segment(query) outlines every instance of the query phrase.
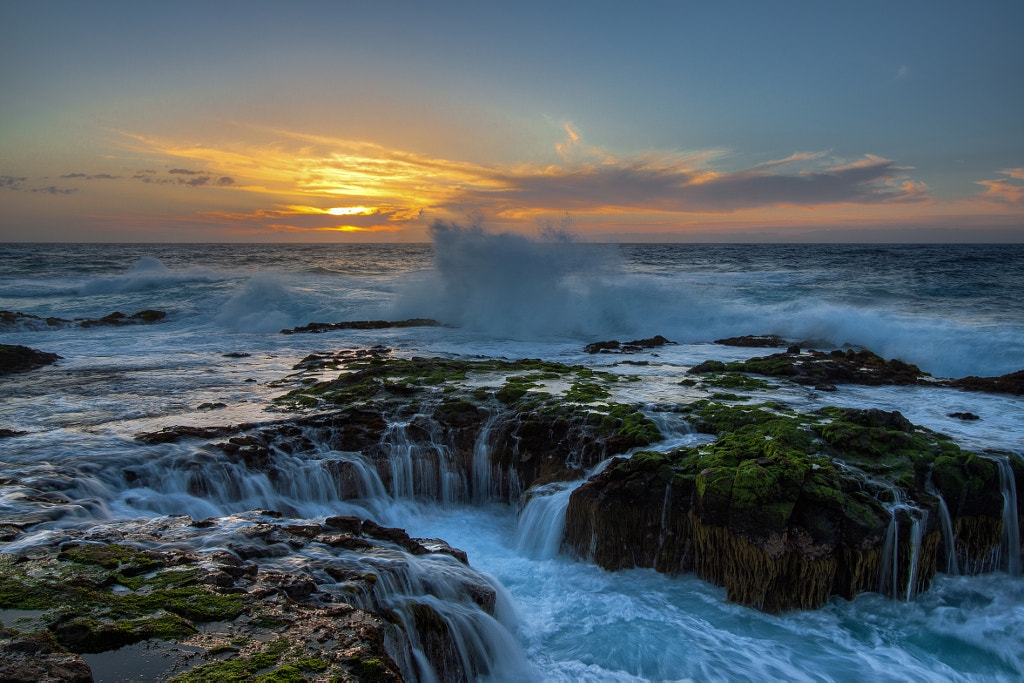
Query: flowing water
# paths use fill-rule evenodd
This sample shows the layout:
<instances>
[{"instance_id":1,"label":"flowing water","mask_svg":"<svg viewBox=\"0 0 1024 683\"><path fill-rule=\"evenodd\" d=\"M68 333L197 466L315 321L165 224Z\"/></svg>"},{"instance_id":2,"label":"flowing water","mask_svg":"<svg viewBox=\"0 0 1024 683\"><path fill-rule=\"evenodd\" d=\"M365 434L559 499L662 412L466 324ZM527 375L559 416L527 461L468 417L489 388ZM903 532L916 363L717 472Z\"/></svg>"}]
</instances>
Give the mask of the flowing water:
<instances>
[{"instance_id":1,"label":"flowing water","mask_svg":"<svg viewBox=\"0 0 1024 683\"><path fill-rule=\"evenodd\" d=\"M26 433L0 439L0 515L32 511L31 495L44 495L60 515L3 550L13 552L58 539L64 529L162 520L166 514L229 520L204 542L225 543L246 524L247 510L276 510L295 520L354 514L465 549L473 569L499 589L495 618L464 602L447 581L461 569L439 556L426 562L397 557L379 597L405 619L409 596L433 602L463 644L464 666L492 680L1018 680L1024 676L1024 591L1013 480L1004 478L1005 538L1000 572L960 577L951 563L925 593L891 575L880 579L880 591L849 601L835 598L819 610L770 615L725 602L725 591L688 575L669 577L646 569L610 573L559 552L559 531L573 483L532 490L521 505L516 481L507 497L484 479L463 479L449 464L449 447L434 437L410 439L407 423L392 421L385 442L393 475L386 486L361 453L337 451L308 434L314 449L272 453L277 476L252 472L189 444L140 444L133 435L171 425L223 425L288 418L266 407L283 389L273 384L309 353L384 344L399 355L537 358L602 367L618 359L582 353L586 342L662 335L680 343L643 356L649 365L615 367L644 379L625 390L630 401L645 405L667 438L663 449L705 441L657 407L687 399L678 377L697 361L749 358L766 352L711 344L717 337L771 333L825 345L862 347L910 362L939 377L998 376L1024 368L1024 247L1011 245L629 245L555 244L454 228L437 234L434 245L0 245L0 309L71 319L156 308L170 314L164 323L116 328L47 325L34 319L0 327L0 343L25 345L62 355L58 365L0 379L0 428ZM900 411L915 423L948 434L967 448L1023 452L1024 399L925 387L844 387L827 395L797 387L777 387L771 395L802 410L833 404ZM285 335L276 332L308 322L433 317L445 326ZM927 519L892 500L894 516L907 514L905 547L918 548ZM423 673L415 641L404 654L406 670ZM475 445L474 459L486 460L486 434ZM974 412L981 420L953 420L951 412Z\"/></svg>"}]
</instances>

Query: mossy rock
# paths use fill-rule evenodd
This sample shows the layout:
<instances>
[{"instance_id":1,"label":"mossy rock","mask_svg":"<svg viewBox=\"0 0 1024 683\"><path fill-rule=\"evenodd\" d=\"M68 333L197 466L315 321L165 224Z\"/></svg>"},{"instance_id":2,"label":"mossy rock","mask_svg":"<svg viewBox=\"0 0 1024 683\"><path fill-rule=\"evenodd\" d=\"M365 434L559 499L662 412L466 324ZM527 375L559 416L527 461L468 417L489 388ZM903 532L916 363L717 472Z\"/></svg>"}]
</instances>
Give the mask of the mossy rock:
<instances>
[{"instance_id":1,"label":"mossy rock","mask_svg":"<svg viewBox=\"0 0 1024 683\"><path fill-rule=\"evenodd\" d=\"M115 649L146 640L155 639L171 640L184 638L198 631L196 627L186 619L170 612L159 612L153 615L132 619L110 620L98 620L87 617L76 617L50 625L50 628L62 646L72 651L82 653L96 653Z\"/></svg>"}]
</instances>

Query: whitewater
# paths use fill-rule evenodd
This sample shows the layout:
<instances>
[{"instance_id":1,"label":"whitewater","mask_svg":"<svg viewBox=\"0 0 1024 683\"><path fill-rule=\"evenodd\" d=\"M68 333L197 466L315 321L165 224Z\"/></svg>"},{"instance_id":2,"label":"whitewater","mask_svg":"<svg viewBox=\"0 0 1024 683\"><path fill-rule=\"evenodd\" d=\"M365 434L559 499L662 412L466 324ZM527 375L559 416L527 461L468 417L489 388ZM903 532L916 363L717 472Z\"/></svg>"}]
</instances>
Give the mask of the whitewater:
<instances>
[{"instance_id":1,"label":"whitewater","mask_svg":"<svg viewBox=\"0 0 1024 683\"><path fill-rule=\"evenodd\" d=\"M690 575L666 576L647 569L610 572L560 553L557 540L572 484L557 485L522 508L491 499L428 498L381 487L366 491L358 501L340 499L320 485L315 465L297 458L291 480L271 483L240 473L241 489L198 497L175 483L176 464L195 456L186 444L140 445L134 435L173 425L224 425L287 418L267 408L298 361L311 353L385 345L398 356L534 358L603 368L622 358L588 355L582 348L592 341L663 336L677 343L641 357L649 364L615 369L644 377L624 398L646 406L666 437L660 451L707 440L656 408L679 397L678 375L701 360L740 360L766 351L714 344L721 337L768 333L822 348L864 348L917 365L935 377L998 376L1024 367L1024 245L600 245L440 226L429 245L140 245L0 244L0 309L73 320L152 309L168 312L159 324L118 327L49 326L32 319L0 326L0 343L29 346L63 356L55 366L0 378L0 428L23 433L0 440L0 515L21 510L16 484L31 479L39 489L58 479L72 514L36 528L3 552L21 552L73 528L182 514L198 519L236 515L252 509L282 510L296 520L355 514L463 549L499 592L501 609L494 620L479 623L493 680L1020 680L1024 669L1024 578L1006 570L973 577L940 572L930 590L904 602L869 592L849 601L834 597L823 609L771 615L726 602L725 591ZM1024 399L927 387L844 386L827 396L790 386L772 396L802 410L831 405L899 410L912 422L949 435L963 447L1023 453ZM434 318L441 326L282 335L280 331L309 323ZM163 487L130 488L122 473L143 468L166 473ZM100 680L119 680L120 673L98 656L90 662ZM978 414L980 421L951 420L953 411Z\"/></svg>"}]
</instances>

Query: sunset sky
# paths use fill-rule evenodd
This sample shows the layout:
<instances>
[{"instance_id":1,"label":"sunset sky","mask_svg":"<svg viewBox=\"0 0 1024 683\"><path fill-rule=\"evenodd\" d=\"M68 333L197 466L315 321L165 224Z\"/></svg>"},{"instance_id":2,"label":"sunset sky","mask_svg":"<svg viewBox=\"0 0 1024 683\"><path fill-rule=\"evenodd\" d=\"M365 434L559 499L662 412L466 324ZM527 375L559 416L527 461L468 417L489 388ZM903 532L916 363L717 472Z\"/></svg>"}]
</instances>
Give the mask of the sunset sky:
<instances>
[{"instance_id":1,"label":"sunset sky","mask_svg":"<svg viewBox=\"0 0 1024 683\"><path fill-rule=\"evenodd\" d=\"M598 241L1024 241L1024 2L504 2L86 2L0 1L0 241L323 242L358 241L423 241L435 220L531 234L569 223L579 238Z\"/></svg>"}]
</instances>

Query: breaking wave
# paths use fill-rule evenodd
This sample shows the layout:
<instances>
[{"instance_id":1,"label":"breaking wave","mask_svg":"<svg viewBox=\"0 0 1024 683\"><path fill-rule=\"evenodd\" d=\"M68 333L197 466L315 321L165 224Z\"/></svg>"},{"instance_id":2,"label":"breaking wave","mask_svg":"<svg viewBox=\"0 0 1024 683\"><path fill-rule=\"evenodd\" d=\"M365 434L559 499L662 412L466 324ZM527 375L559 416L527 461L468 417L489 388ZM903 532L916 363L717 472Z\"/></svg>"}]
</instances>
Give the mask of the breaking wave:
<instances>
[{"instance_id":1,"label":"breaking wave","mask_svg":"<svg viewBox=\"0 0 1024 683\"><path fill-rule=\"evenodd\" d=\"M1024 323L971 323L936 315L912 315L910 311L846 302L854 296L843 292L807 297L807 273L759 273L637 273L624 264L616 251L565 240L543 240L510 233L490 233L480 228L438 223L431 230L435 254L435 271L406 284L395 299L394 310L401 317L432 317L452 325L496 337L522 340L560 338L588 339L649 337L659 333L681 343L702 343L725 337L749 334L777 334L789 340L838 347L864 347L888 358L900 358L938 376L997 375L1018 370L1024 354Z\"/></svg>"}]
</instances>

